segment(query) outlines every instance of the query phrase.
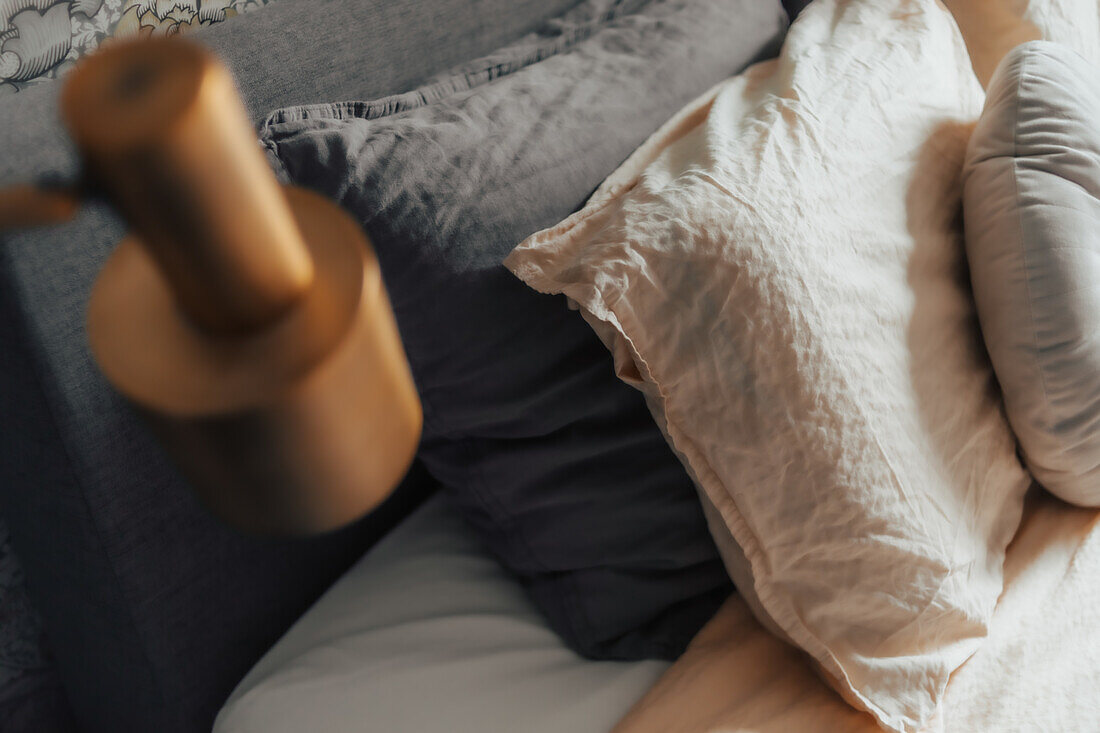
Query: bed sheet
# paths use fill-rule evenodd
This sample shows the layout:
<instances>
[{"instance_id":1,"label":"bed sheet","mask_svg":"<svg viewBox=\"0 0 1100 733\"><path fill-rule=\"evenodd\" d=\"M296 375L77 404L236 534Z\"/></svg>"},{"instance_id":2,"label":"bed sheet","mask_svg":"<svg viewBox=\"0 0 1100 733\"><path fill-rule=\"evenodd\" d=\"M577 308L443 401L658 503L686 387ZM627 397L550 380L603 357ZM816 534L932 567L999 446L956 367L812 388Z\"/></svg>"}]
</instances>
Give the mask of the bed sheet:
<instances>
[{"instance_id":1,"label":"bed sheet","mask_svg":"<svg viewBox=\"0 0 1100 733\"><path fill-rule=\"evenodd\" d=\"M585 660L567 648L547 624L515 578L500 565L461 517L438 495L428 501L366 554L276 643L240 683L219 714L213 733L345 733L352 730L392 733L606 733L669 666L664 661L617 662Z\"/></svg>"},{"instance_id":2,"label":"bed sheet","mask_svg":"<svg viewBox=\"0 0 1100 733\"><path fill-rule=\"evenodd\" d=\"M1029 495L1023 521L1008 551L1005 570L1006 587L996 607L987 641L951 678L943 707L928 729L929 733L1090 732L1100 728L1100 628L1095 615L1100 605L1100 512L1069 506L1036 487ZM762 627L739 596L732 597L691 646L615 729L615 733L816 733L872 733L880 730L871 716L850 707L814 673L806 656L776 639Z\"/></svg>"},{"instance_id":3,"label":"bed sheet","mask_svg":"<svg viewBox=\"0 0 1100 733\"><path fill-rule=\"evenodd\" d=\"M676 664L588 662L568 651L540 619L517 585L437 497L419 510L368 554L311 609L242 681L220 714L214 733L374 730L524 731L606 732L626 712L614 733L875 733L880 730L871 716L847 705L813 670L805 655L766 632L740 596L734 595ZM1100 720L1100 626L1094 619L1100 596L1100 511L1073 508L1035 487L1029 496L1023 523L1008 551L1005 591L995 613L988 643L951 678L943 711L928 733L1092 733Z\"/></svg>"}]
</instances>

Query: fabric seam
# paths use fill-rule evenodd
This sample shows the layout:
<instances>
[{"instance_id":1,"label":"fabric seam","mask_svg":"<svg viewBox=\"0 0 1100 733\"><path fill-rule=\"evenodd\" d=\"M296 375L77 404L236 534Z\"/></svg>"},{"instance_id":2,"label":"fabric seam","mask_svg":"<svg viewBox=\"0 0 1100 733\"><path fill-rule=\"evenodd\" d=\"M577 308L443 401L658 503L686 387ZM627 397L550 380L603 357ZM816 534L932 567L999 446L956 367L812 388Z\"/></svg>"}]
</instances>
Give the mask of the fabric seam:
<instances>
[{"instance_id":1,"label":"fabric seam","mask_svg":"<svg viewBox=\"0 0 1100 733\"><path fill-rule=\"evenodd\" d=\"M351 100L279 108L268 115L260 125L263 130L274 125L314 119L344 120L350 118L372 120L418 109L451 96L475 89L536 64L548 58L570 50L599 31L609 27L610 22L633 15L638 11L626 12L620 4L616 7L572 28L558 36L536 44L534 48L525 50L518 58L507 62L487 63L493 55L483 56L479 61L487 62L482 66L473 70L456 69L453 75L422 87L406 92L388 95L371 100Z\"/></svg>"}]
</instances>

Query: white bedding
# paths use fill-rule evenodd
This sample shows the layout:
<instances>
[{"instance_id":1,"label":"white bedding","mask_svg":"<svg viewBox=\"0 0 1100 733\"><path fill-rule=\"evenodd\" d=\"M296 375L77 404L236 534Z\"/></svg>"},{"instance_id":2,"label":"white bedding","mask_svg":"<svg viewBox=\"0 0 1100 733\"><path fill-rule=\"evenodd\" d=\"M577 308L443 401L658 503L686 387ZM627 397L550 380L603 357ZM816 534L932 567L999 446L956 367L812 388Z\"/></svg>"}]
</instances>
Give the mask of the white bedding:
<instances>
[{"instance_id":1,"label":"white bedding","mask_svg":"<svg viewBox=\"0 0 1100 733\"><path fill-rule=\"evenodd\" d=\"M523 242L504 263L536 290L568 295L614 354L619 373L640 389L711 509L710 528L736 586L761 622L814 657L841 693L893 731L915 733L934 715L952 672L980 647L1002 585L1004 551L1018 523L1029 480L1017 458L969 296L958 216L967 124L980 113L982 94L951 16L930 0L815 0L792 27L779 58L731 79L664 127L609 178L581 212Z\"/></svg>"},{"instance_id":2,"label":"white bedding","mask_svg":"<svg viewBox=\"0 0 1100 733\"><path fill-rule=\"evenodd\" d=\"M239 684L217 717L215 733L606 733L669 666L663 660L628 663L586 661L567 648L546 623L518 583L490 554L466 523L436 495L365 555L276 643Z\"/></svg>"},{"instance_id":3,"label":"white bedding","mask_svg":"<svg viewBox=\"0 0 1100 733\"><path fill-rule=\"evenodd\" d=\"M1092 733L1100 729L1100 623L1096 623L1100 599L1100 511L1074 508L1035 488L1029 500L1022 526L1009 548L1005 571L1006 589L998 604L985 645L951 677L940 714L926 730L956 733ZM754 618L740 597L733 597L695 642L696 646L677 662L624 720L615 733L872 733L879 730L871 716L854 710L812 673L804 657L770 635Z\"/></svg>"},{"instance_id":4,"label":"white bedding","mask_svg":"<svg viewBox=\"0 0 1100 733\"><path fill-rule=\"evenodd\" d=\"M482 733L598 733L609 730L640 696L645 695L615 733L876 733L879 729L869 714L856 712L812 672L804 657L759 626L741 596L733 596L677 664L586 662L565 648L544 624L519 587L479 545L460 520L434 499L365 556L280 640L239 685L219 716L214 733L345 733L351 731ZM1005 592L995 613L988 644L952 677L940 722L950 733L1095 733L1100 719L1100 625L1100 512L1075 509L1037 490L1031 497L1022 527L1008 552Z\"/></svg>"},{"instance_id":5,"label":"white bedding","mask_svg":"<svg viewBox=\"0 0 1100 733\"><path fill-rule=\"evenodd\" d=\"M989 733L1035 731L1078 733L1100 731L1100 626L1095 620L1100 596L1100 513L1066 505L1037 487L1032 490L1023 521L1006 555L1004 588L981 646L950 678L937 715L923 730L956 733ZM699 638L694 649L677 662L620 726L616 733L749 731L776 733L787 731L878 731L873 718L850 707L812 672L807 659L766 632L741 598L733 598ZM1028 14L1048 39L1069 45L1097 67L1097 80L1100 84L1100 4L1094 0L1044 0L1031 2ZM870 46L890 42L880 29L867 24L860 29ZM853 3L818 0L817 5L835 10L834 21L840 20ZM899 17L924 4L897 2ZM785 56L796 57L810 49L786 48ZM633 173L622 169L617 175L620 183ZM796 41L807 36L791 33Z\"/></svg>"},{"instance_id":6,"label":"white bedding","mask_svg":"<svg viewBox=\"0 0 1100 733\"><path fill-rule=\"evenodd\" d=\"M812 654L839 689L891 730L915 731L946 722L956 731L1004 729L991 716L1021 716L998 699L997 686L1006 680L1002 651L1032 665L1026 671L1075 692L1059 701L1057 730L1100 730L1100 722L1076 718L1084 689L1036 666L1031 644L1004 650L997 642L1037 636L1021 619L1045 615L1043 587L1009 588L995 630L990 617L1001 588L1002 551L1015 526L1026 481L1012 457L1011 439L1000 415L966 289L958 221L962 151L983 100L950 15L931 0L816 0L792 29L781 57L721 86L665 127L604 184L582 212L524 242L505 263L533 288L570 297L612 350L621 376L641 389L718 517L711 526L732 574L759 620ZM666 730L687 712L705 717L741 699L768 706L768 695L739 698L736 685L767 661L726 648L728 667L701 674L687 661L676 666L694 681L679 690L676 714L652 730ZM1098 7L1074 0L1033 3L1032 16L1050 39L1064 41L1095 62ZM735 637L748 618L733 608L715 626L716 648L726 649L720 629ZM802 722L775 729L835 729L809 713ZM950 675L975 652L990 665L969 664L946 693ZM1056 564L1059 543L1053 540L1036 555ZM800 707L772 699L773 708L795 716ZM1085 670L1073 669L1070 679L1094 681ZM1064 625L1054 642L1076 630Z\"/></svg>"}]
</instances>

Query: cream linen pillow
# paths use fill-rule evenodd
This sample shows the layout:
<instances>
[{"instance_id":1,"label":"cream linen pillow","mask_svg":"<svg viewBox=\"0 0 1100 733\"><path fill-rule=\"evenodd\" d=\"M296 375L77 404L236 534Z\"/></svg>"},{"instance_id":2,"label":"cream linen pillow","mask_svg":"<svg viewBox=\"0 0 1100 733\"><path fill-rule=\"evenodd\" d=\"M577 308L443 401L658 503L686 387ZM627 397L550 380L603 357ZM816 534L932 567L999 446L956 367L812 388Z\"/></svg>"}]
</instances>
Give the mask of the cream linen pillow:
<instances>
[{"instance_id":1,"label":"cream linen pillow","mask_svg":"<svg viewBox=\"0 0 1100 733\"><path fill-rule=\"evenodd\" d=\"M981 110L982 96L954 22L933 0L816 0L793 27L781 56L721 85L671 121L610 177L581 212L524 242L505 263L533 288L570 297L612 351L621 377L639 387L713 512L712 528L731 574L763 623L811 654L840 692L892 731L917 731L934 715L949 677L979 647L1001 588L1004 550L1018 524L1028 478L1016 458L967 288L959 221L961 168L971 121Z\"/></svg>"}]
</instances>

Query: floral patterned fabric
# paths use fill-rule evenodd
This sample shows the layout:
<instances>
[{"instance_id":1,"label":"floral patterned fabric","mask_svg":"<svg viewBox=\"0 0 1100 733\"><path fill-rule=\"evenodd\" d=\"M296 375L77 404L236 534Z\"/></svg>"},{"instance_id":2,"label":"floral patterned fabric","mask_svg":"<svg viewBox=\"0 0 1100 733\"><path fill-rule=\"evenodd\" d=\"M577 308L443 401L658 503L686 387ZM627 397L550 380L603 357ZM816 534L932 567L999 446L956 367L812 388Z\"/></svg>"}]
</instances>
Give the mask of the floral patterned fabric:
<instances>
[{"instance_id":1,"label":"floral patterned fabric","mask_svg":"<svg viewBox=\"0 0 1100 733\"><path fill-rule=\"evenodd\" d=\"M62 75L79 59L110 38L175 34L220 21L267 4L271 0L0 0L0 97L16 92L29 85Z\"/></svg>"}]
</instances>

